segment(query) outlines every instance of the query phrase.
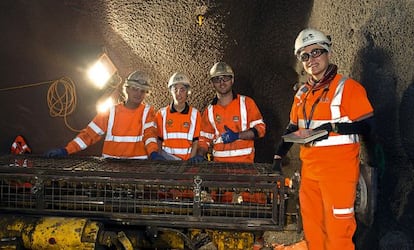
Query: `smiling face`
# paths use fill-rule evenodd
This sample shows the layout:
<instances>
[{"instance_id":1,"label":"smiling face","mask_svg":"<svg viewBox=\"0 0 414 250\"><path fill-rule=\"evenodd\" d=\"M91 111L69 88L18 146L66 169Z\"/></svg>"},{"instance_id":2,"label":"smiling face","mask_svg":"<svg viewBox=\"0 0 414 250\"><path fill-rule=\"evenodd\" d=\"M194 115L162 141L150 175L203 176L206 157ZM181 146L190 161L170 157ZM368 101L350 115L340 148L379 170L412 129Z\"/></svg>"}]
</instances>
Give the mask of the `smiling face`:
<instances>
[{"instance_id":1,"label":"smiling face","mask_svg":"<svg viewBox=\"0 0 414 250\"><path fill-rule=\"evenodd\" d=\"M181 83L177 83L170 87L170 91L174 101L174 104L178 105L183 104L187 101L188 93L188 87Z\"/></svg>"},{"instance_id":2,"label":"smiling face","mask_svg":"<svg viewBox=\"0 0 414 250\"><path fill-rule=\"evenodd\" d=\"M330 53L325 50L325 51L320 54L319 53L315 53L317 49L324 49L324 48L317 44L313 44L306 47L300 52L299 56L303 55L303 54L307 53L310 55L306 61L302 61L303 66L305 71L310 75L316 80L320 80L323 76L329 65ZM320 56L316 56L314 55L319 55Z\"/></svg>"},{"instance_id":3,"label":"smiling face","mask_svg":"<svg viewBox=\"0 0 414 250\"><path fill-rule=\"evenodd\" d=\"M126 106L130 108L134 108L137 107L143 102L148 91L141 88L131 86L127 86L125 90L126 90L127 96Z\"/></svg>"},{"instance_id":4,"label":"smiling face","mask_svg":"<svg viewBox=\"0 0 414 250\"><path fill-rule=\"evenodd\" d=\"M210 79L210 81L213 85L218 95L225 95L230 93L232 92L232 88L234 81L233 77L229 75L224 75L226 76L217 76Z\"/></svg>"}]
</instances>

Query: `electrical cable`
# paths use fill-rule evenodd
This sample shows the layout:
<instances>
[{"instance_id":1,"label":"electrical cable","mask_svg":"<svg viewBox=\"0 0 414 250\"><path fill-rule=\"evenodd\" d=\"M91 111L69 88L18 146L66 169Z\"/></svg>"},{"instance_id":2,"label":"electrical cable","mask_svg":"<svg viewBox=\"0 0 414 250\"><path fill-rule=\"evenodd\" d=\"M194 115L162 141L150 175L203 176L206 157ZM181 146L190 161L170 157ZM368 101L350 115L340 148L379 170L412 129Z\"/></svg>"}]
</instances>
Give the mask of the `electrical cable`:
<instances>
[{"instance_id":1,"label":"electrical cable","mask_svg":"<svg viewBox=\"0 0 414 250\"><path fill-rule=\"evenodd\" d=\"M12 87L0 88L0 91L6 91L13 90L50 84L47 95L47 100L49 111L50 116L55 117L63 117L66 126L71 130L75 132L80 132L81 130L73 129L69 124L66 117L73 113L76 107L77 101L75 83L68 77L64 76L60 78L60 79L36 83L28 84Z\"/></svg>"},{"instance_id":2,"label":"electrical cable","mask_svg":"<svg viewBox=\"0 0 414 250\"><path fill-rule=\"evenodd\" d=\"M75 85L73 81L68 77L65 76L57 80L53 81L48 90L47 97L47 101L49 109L49 114L53 117L63 117L66 126L71 130L75 132L79 132L82 131L73 128L68 124L67 117L72 114L76 107L77 101Z\"/></svg>"}]
</instances>

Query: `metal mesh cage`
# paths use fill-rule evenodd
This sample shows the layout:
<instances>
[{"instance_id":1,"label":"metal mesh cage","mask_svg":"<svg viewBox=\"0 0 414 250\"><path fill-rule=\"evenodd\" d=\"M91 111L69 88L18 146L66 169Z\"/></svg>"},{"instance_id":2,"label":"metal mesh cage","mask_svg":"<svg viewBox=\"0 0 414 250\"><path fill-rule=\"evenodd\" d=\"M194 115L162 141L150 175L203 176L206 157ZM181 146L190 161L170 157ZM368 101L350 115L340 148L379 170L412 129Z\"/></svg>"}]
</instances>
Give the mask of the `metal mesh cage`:
<instances>
[{"instance_id":1,"label":"metal mesh cage","mask_svg":"<svg viewBox=\"0 0 414 250\"><path fill-rule=\"evenodd\" d=\"M279 230L283 229L284 213L284 179L267 174L268 164L255 164L205 163L194 165L179 161L170 161L162 162L135 160L110 160L99 158L73 158L51 159L34 156L2 156L0 160L0 212L5 213L24 213L41 215L80 216L133 225L160 225L165 226L225 229L262 230Z\"/></svg>"}]
</instances>

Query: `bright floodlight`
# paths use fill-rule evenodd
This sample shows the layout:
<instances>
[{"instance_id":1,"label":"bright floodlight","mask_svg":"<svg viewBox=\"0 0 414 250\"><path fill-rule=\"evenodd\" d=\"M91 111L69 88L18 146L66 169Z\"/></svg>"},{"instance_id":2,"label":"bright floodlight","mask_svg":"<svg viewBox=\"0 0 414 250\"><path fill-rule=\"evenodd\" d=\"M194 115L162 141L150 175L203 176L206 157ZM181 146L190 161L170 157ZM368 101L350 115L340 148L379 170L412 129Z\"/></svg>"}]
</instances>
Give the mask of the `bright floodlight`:
<instances>
[{"instance_id":1,"label":"bright floodlight","mask_svg":"<svg viewBox=\"0 0 414 250\"><path fill-rule=\"evenodd\" d=\"M92 81L98 88L102 89L108 81L117 70L115 66L107 55L105 53L100 56L100 57L96 63L88 70L88 75L89 77Z\"/></svg>"},{"instance_id":2,"label":"bright floodlight","mask_svg":"<svg viewBox=\"0 0 414 250\"><path fill-rule=\"evenodd\" d=\"M101 102L97 105L97 110L99 113L107 111L110 107L114 105L114 102L112 97L108 97L107 99Z\"/></svg>"}]
</instances>

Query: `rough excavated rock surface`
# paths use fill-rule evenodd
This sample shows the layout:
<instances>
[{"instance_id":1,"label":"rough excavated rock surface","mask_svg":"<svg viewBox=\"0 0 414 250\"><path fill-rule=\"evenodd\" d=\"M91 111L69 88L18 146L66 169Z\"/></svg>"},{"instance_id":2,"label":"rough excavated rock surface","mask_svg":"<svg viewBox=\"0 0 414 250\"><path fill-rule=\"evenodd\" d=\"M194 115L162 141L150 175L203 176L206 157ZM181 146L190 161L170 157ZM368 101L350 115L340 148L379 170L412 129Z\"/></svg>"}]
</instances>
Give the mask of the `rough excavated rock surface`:
<instances>
[{"instance_id":1,"label":"rough excavated rock surface","mask_svg":"<svg viewBox=\"0 0 414 250\"><path fill-rule=\"evenodd\" d=\"M92 87L85 75L85 70L100 53L106 52L116 65L122 81L132 70L145 69L152 75L154 90L146 100L157 108L168 104L170 99L166 84L170 75L176 71L186 72L191 78L193 86L190 102L202 111L214 95L208 80L208 70L216 61L223 60L232 66L236 75L235 91L253 97L264 115L268 130L266 137L257 141L257 162L271 162L273 151L287 123L294 92L292 88L297 81L303 80L301 69L293 56L293 43L298 32L306 26L316 27L331 35L334 49L333 61L339 66L340 72L356 79L364 85L374 106L379 135L384 154L377 153L369 162L378 165L379 179L378 208L373 227L359 226L355 239L359 249L411 249L414 232L414 194L413 190L414 134L414 70L414 0L330 1L269 1L215 1L115 0L37 0L4 0L0 2L1 58L0 110L2 118L0 122L0 152L7 153L15 136L22 133L35 153L41 153L50 148L62 146L76 135L74 130L83 129L96 113L94 104L106 92ZM76 97L71 103L73 109L49 113L48 92L54 87L64 93L63 85L54 86L63 75L73 80ZM82 154L99 154L101 145L85 150ZM298 150L295 146L289 154L292 163L297 162ZM8 89L8 87L22 87L28 84L38 84L26 88ZM199 14L204 18L197 24Z\"/></svg>"}]
</instances>

